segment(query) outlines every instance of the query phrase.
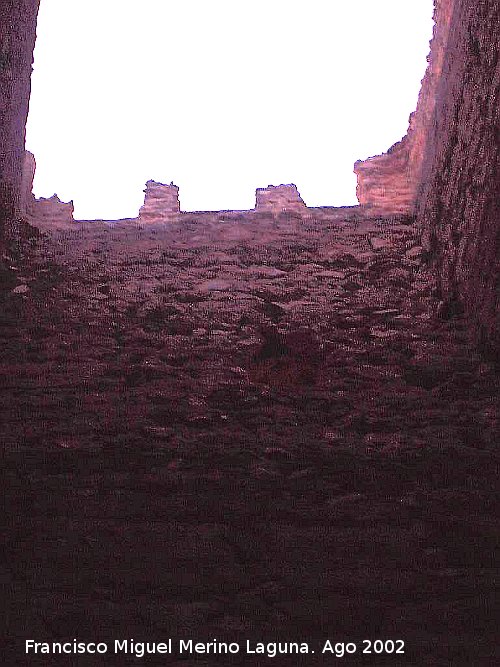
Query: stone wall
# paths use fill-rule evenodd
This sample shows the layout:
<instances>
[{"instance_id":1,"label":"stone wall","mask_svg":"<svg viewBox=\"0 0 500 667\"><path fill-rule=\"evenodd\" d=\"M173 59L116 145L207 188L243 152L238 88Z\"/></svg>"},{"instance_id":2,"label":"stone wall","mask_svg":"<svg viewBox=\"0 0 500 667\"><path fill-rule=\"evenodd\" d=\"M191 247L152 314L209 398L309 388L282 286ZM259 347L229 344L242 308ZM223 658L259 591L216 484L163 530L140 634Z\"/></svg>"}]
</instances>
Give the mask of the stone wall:
<instances>
[{"instance_id":1,"label":"stone wall","mask_svg":"<svg viewBox=\"0 0 500 667\"><path fill-rule=\"evenodd\" d=\"M39 0L1 0L0 5L0 236L0 242L15 237L18 219L21 213L22 187L22 176L24 157L25 129L28 111L30 84Z\"/></svg>"},{"instance_id":2,"label":"stone wall","mask_svg":"<svg viewBox=\"0 0 500 667\"><path fill-rule=\"evenodd\" d=\"M357 196L360 204L377 210L382 214L413 213L415 209L429 125L432 121L436 102L436 93L441 74L452 14L455 0L436 0L434 15L435 26L431 43L431 51L428 57L429 64L423 80L416 111L410 116L408 133L403 139L392 146L386 153L356 162L354 168L357 178Z\"/></svg>"},{"instance_id":3,"label":"stone wall","mask_svg":"<svg viewBox=\"0 0 500 667\"><path fill-rule=\"evenodd\" d=\"M424 245L437 275L443 315L465 310L474 337L484 350L496 357L500 350L499 280L500 274L500 144L500 67L499 63L500 3L496 0L435 0L435 25L428 68L423 81L416 112L411 116L408 134L385 154L357 162L354 168L358 178L357 196L361 205L384 214L416 212L422 229Z\"/></svg>"},{"instance_id":4,"label":"stone wall","mask_svg":"<svg viewBox=\"0 0 500 667\"><path fill-rule=\"evenodd\" d=\"M306 211L306 206L299 193L296 184L283 184L276 186L270 185L266 188L258 188L256 191L256 211L277 213L288 212L295 212L302 213Z\"/></svg>"},{"instance_id":5,"label":"stone wall","mask_svg":"<svg viewBox=\"0 0 500 667\"><path fill-rule=\"evenodd\" d=\"M30 151L25 151L22 173L20 210L22 215L29 217L35 214L35 197L33 193L33 186L36 169L36 162L35 157Z\"/></svg>"},{"instance_id":6,"label":"stone wall","mask_svg":"<svg viewBox=\"0 0 500 667\"><path fill-rule=\"evenodd\" d=\"M35 198L33 191L33 185L36 168L36 161L34 156L30 151L25 151L22 174L21 188L20 211L23 218L31 224L38 227L51 229L49 228L64 226L68 223L74 223L74 206L73 201L65 202L61 201L57 194L47 198Z\"/></svg>"},{"instance_id":7,"label":"stone wall","mask_svg":"<svg viewBox=\"0 0 500 667\"><path fill-rule=\"evenodd\" d=\"M355 170L358 175L358 196L361 204L388 213L409 213L416 206L429 256L435 266L445 313L461 307L465 309L478 340L483 347L497 355L500 347L500 322L498 310L500 245L499 238L499 172L500 78L497 37L500 33L500 5L498 0L436 0L434 35L427 73L424 78L416 112L412 115L407 136L384 155L356 163ZM37 16L39 0L1 0L0 10L0 244L16 234L16 222L28 200L23 200L23 178L24 144ZM148 181L140 219L169 219L180 211L177 186ZM305 206L294 184L256 190L256 209L262 211L303 211ZM61 204L52 197L47 206Z\"/></svg>"},{"instance_id":8,"label":"stone wall","mask_svg":"<svg viewBox=\"0 0 500 667\"><path fill-rule=\"evenodd\" d=\"M169 221L176 217L180 213L179 191L179 187L171 183L168 185L150 179L146 184L144 203L139 212L139 219L141 222L162 221Z\"/></svg>"},{"instance_id":9,"label":"stone wall","mask_svg":"<svg viewBox=\"0 0 500 667\"><path fill-rule=\"evenodd\" d=\"M53 227L63 225L74 222L74 206L73 201L65 202L61 201L56 193L52 197L35 199L32 205L31 209L28 213L28 220L37 226L39 225Z\"/></svg>"},{"instance_id":10,"label":"stone wall","mask_svg":"<svg viewBox=\"0 0 500 667\"><path fill-rule=\"evenodd\" d=\"M456 0L448 3L453 10L448 42L442 66L442 75L436 91L436 106L433 121L429 123L427 146L423 162L422 179L418 208L419 219L424 233L424 241L437 272L445 313L464 307L477 339L484 349L497 356L500 351L500 316L499 312L500 278L500 81L499 45L500 25L500 3L496 0Z\"/></svg>"}]
</instances>

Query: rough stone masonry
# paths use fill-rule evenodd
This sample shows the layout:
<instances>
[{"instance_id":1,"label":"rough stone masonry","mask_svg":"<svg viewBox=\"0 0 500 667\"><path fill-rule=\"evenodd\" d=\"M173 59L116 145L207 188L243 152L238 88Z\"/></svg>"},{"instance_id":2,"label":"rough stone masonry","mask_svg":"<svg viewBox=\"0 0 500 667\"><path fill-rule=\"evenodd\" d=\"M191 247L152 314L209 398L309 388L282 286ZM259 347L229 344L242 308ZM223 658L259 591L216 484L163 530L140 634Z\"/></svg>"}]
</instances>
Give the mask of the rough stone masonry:
<instances>
[{"instance_id":1,"label":"rough stone masonry","mask_svg":"<svg viewBox=\"0 0 500 667\"><path fill-rule=\"evenodd\" d=\"M482 351L494 352L498 271L498 1L455 0L437 6L449 22L426 122L415 126L423 156L414 197L420 215L384 215L367 207L306 209L307 214L250 211L183 213L166 224L137 224L137 219L53 224L53 216L31 247L8 257L11 285L0 289L0 403L2 414L0 483L8 511L1 515L3 602L7 627L1 656L5 665L47 665L46 656L26 655L26 643L81 643L184 641L247 643L304 642L312 649L307 665L325 664L322 648L328 639L351 664L460 665L498 665L498 627L493 611L498 598L498 463L500 378L496 365L470 347L468 333L475 332ZM29 157L23 185L20 168L32 53L24 37L34 33L37 2L2 2L2 83L2 223L12 240L21 226L22 196L27 208L34 162ZM201 656L206 667L235 664L233 656ZM240 654L237 665L256 667L258 657ZM441 298L440 319L432 316L437 283ZM123 667L124 655L107 655L106 665ZM290 657L277 655L272 664L289 667ZM79 656L78 665L98 665L92 656ZM147 665L165 665L164 657L151 655ZM184 657L173 654L169 665L182 667Z\"/></svg>"},{"instance_id":2,"label":"rough stone masonry","mask_svg":"<svg viewBox=\"0 0 500 667\"><path fill-rule=\"evenodd\" d=\"M487 355L497 358L500 350L500 209L499 137L500 117L500 63L499 59L500 7L498 0L436 0L434 34L427 73L424 78L416 112L411 117L408 134L385 154L357 162L354 169L358 177L357 193L361 205L383 214L417 212L425 246L437 276L444 313L465 309L470 330L479 346Z\"/></svg>"},{"instance_id":3,"label":"rough stone masonry","mask_svg":"<svg viewBox=\"0 0 500 667\"><path fill-rule=\"evenodd\" d=\"M3 0L0 4L0 246L16 235L17 222L21 212L22 175L25 152L25 130L28 112L31 76L39 0Z\"/></svg>"},{"instance_id":4,"label":"rough stone masonry","mask_svg":"<svg viewBox=\"0 0 500 667\"><path fill-rule=\"evenodd\" d=\"M493 354L498 352L500 329L498 306L499 266L499 180L498 167L500 147L498 139L499 115L499 74L498 43L500 6L497 0L437 0L435 8L436 24L427 73L424 79L417 109L411 120L408 135L385 154L356 164L359 203L390 213L418 210L424 237L438 277L443 300L465 308L470 328L481 347ZM24 157L24 141L38 6L38 0L4 0L0 7L0 228L2 239L14 236L22 205L22 165Z\"/></svg>"}]
</instances>

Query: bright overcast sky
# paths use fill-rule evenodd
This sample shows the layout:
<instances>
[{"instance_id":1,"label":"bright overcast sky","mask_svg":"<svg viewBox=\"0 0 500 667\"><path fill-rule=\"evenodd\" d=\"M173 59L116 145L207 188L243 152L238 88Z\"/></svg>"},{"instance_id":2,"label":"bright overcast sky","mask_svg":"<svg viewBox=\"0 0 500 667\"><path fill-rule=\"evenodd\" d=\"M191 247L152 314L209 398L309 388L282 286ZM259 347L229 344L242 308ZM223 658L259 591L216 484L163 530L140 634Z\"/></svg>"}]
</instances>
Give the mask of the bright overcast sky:
<instances>
[{"instance_id":1,"label":"bright overcast sky","mask_svg":"<svg viewBox=\"0 0 500 667\"><path fill-rule=\"evenodd\" d=\"M63 200L74 199L77 219L135 217L142 202L144 183L149 179L179 184L182 210L252 209L257 186L295 182L308 206L356 204L353 162L384 151L406 133L409 115L415 108L432 32L433 0L137 0L41 0L26 147L36 155L35 195L50 196L56 191Z\"/></svg>"}]
</instances>

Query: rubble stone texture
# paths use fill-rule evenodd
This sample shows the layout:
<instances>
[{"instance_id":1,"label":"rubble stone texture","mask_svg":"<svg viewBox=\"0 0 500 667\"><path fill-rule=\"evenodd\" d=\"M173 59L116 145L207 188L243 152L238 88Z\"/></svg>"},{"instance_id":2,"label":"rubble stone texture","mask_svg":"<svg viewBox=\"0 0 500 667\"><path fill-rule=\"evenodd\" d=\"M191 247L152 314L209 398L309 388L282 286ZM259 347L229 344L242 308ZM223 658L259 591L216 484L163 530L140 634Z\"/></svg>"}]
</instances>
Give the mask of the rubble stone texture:
<instances>
[{"instance_id":1,"label":"rubble stone texture","mask_svg":"<svg viewBox=\"0 0 500 667\"><path fill-rule=\"evenodd\" d=\"M424 105L433 120L413 127L423 157L418 216L376 214L368 207L310 209L285 215L269 215L267 211L185 213L164 225L139 225L136 220L46 225L38 215L32 221L43 229L0 276L0 404L2 413L1 486L8 510L0 516L4 558L0 564L6 622L3 664L47 665L47 655L25 660L24 640L67 641L162 640L169 637L229 641L309 640L308 665L325 665L324 640L357 642L358 650L348 664L498 665L498 627L493 611L498 598L498 443L500 439L500 381L497 360L482 353L497 350L498 288L498 0L443 0L436 11L451 23L439 67L440 38L434 41L430 67L436 67L435 96ZM12 212L29 186L33 163L28 157L22 185L22 131L12 133L1 124L3 225L12 229ZM36 3L2 2L1 35L17 35L14 53L24 44L23 25L35 13L16 14L16 7L33 8ZM361 655L365 639L404 640L405 655ZM28 85L2 98L2 119L12 118L19 102L21 131ZM242 652L238 656L202 655L200 665L255 665L263 662ZM133 664L135 657L108 653L106 665ZM26 66L19 80L28 81L31 54L21 48ZM274 658L276 666L297 664L295 655ZM167 661L175 667L189 664L174 654ZM148 656L148 664L165 664L165 656ZM482 343L477 350L470 345L471 329Z\"/></svg>"},{"instance_id":2,"label":"rubble stone texture","mask_svg":"<svg viewBox=\"0 0 500 667\"><path fill-rule=\"evenodd\" d=\"M66 231L52 228L22 271L23 285L3 299L0 326L0 398L4 449L2 490L9 512L1 525L8 565L3 603L10 611L4 665L20 665L24 638L51 641L180 638L227 641L305 639L312 645L306 664L325 666L322 644L328 637L360 642L367 638L401 638L407 643L402 660L383 662L400 665L490 665L499 630L491 611L497 597L498 504L491 491L498 482L500 375L469 348L462 320L434 321L430 314L434 284L423 261L418 229L409 218L371 219L355 208L311 210L311 217L273 217L247 211L237 221L222 213L184 213L181 220L162 225L137 225L136 221L78 223ZM203 656L205 666L264 664L244 652L226 662L217 655ZM124 655L107 654L106 664L124 666ZM275 662L284 667L298 663L289 655ZM165 665L165 656L151 657L147 664Z\"/></svg>"},{"instance_id":3,"label":"rubble stone texture","mask_svg":"<svg viewBox=\"0 0 500 667\"><path fill-rule=\"evenodd\" d=\"M56 193L49 198L39 198L34 200L31 211L31 222L37 224L43 228L47 226L65 224L74 222L74 206L73 201L67 202L62 202Z\"/></svg>"},{"instance_id":4,"label":"rubble stone texture","mask_svg":"<svg viewBox=\"0 0 500 667\"><path fill-rule=\"evenodd\" d=\"M33 193L33 185L36 168L36 163L35 156L30 152L26 150L24 159L22 173L21 196L21 214L29 216L34 215L34 211L35 197Z\"/></svg>"},{"instance_id":5,"label":"rubble stone texture","mask_svg":"<svg viewBox=\"0 0 500 667\"><path fill-rule=\"evenodd\" d=\"M371 157L366 160L356 162L354 168L357 178L357 196L360 204L369 207L382 214L410 213L414 211L418 196L425 149L429 133L434 117L438 86L441 76L445 51L455 0L436 0L434 15L435 26L430 54L428 58L429 64L423 80L416 111L411 115L408 133L403 139L395 144L383 155Z\"/></svg>"},{"instance_id":6,"label":"rubble stone texture","mask_svg":"<svg viewBox=\"0 0 500 667\"><path fill-rule=\"evenodd\" d=\"M30 84L39 0L3 0L0 4L0 245L15 236L18 218L21 212L22 186L22 176L24 156L25 129L28 111Z\"/></svg>"},{"instance_id":7,"label":"rubble stone texture","mask_svg":"<svg viewBox=\"0 0 500 667\"><path fill-rule=\"evenodd\" d=\"M20 211L22 216L29 222L35 225L41 229L64 226L74 223L74 206L73 201L67 202L62 202L56 193L48 198L35 198L33 191L33 183L36 170L36 161L34 155L30 152L26 150L24 160L22 174Z\"/></svg>"},{"instance_id":8,"label":"rubble stone texture","mask_svg":"<svg viewBox=\"0 0 500 667\"><path fill-rule=\"evenodd\" d=\"M419 203L419 221L424 234L424 243L430 253L439 281L441 297L445 302L465 307L474 336L486 353L499 357L500 351L500 62L499 58L500 4L497 0L456 0L441 76L436 93L436 107L433 119L429 126L422 178L422 193Z\"/></svg>"},{"instance_id":9,"label":"rubble stone texture","mask_svg":"<svg viewBox=\"0 0 500 667\"><path fill-rule=\"evenodd\" d=\"M306 207L304 202L301 197L295 184L282 184L277 186L270 185L266 188L258 188L256 191L256 204L255 209L260 212L282 213L291 212L306 213Z\"/></svg>"},{"instance_id":10,"label":"rubble stone texture","mask_svg":"<svg viewBox=\"0 0 500 667\"><path fill-rule=\"evenodd\" d=\"M144 203L139 212L139 219L141 222L162 221L171 221L180 211L179 192L179 188L172 183L168 185L150 179L146 184Z\"/></svg>"}]
</instances>

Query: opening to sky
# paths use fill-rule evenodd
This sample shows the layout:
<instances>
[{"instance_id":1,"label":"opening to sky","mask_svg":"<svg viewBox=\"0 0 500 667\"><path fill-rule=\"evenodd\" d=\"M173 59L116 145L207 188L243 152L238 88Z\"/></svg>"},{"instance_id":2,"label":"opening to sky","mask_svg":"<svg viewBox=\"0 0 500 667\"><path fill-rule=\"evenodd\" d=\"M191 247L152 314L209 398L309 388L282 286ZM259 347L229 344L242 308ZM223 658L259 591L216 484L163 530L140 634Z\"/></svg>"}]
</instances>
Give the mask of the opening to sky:
<instances>
[{"instance_id":1,"label":"opening to sky","mask_svg":"<svg viewBox=\"0 0 500 667\"><path fill-rule=\"evenodd\" d=\"M34 188L36 196L50 196L56 191L63 200L74 199L77 219L135 217L143 201L144 182L151 179L179 185L182 210L253 209L256 187L294 182L308 206L339 206L356 204L354 161L384 152L406 133L409 114L415 110L432 34L433 0L250 0L41 0L27 133L27 148L35 154L37 165Z\"/></svg>"}]
</instances>

